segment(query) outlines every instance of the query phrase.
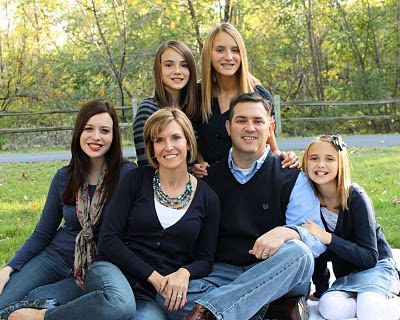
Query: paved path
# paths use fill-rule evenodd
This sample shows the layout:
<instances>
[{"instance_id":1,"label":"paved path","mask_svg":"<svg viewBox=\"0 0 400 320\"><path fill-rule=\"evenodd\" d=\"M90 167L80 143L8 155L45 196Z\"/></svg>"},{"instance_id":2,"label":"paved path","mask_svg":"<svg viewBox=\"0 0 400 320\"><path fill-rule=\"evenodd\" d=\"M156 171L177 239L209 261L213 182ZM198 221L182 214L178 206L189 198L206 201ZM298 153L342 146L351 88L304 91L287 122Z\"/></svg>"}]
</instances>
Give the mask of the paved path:
<instances>
[{"instance_id":1,"label":"paved path","mask_svg":"<svg viewBox=\"0 0 400 320\"><path fill-rule=\"evenodd\" d=\"M387 135L374 135L352 136L343 136L344 139L349 147L377 147L400 146L400 134L389 134ZM46 161L69 160L71 156L69 151L64 151L62 152L47 152L41 153L19 154L0 154L0 162L39 162ZM307 137L305 138L298 138L278 139L278 144L281 150L285 151L294 150L304 150L308 144L312 139L312 137ZM127 147L123 152L125 157L134 158L137 156L133 147Z\"/></svg>"}]
</instances>

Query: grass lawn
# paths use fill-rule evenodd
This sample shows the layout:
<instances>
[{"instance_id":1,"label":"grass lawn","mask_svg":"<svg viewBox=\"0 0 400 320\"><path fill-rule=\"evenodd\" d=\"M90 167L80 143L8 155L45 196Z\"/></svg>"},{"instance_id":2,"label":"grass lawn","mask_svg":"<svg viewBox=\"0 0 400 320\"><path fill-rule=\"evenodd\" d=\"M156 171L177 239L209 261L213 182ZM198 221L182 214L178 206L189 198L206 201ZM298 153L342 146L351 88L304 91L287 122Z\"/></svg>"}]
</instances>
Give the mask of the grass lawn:
<instances>
[{"instance_id":1,"label":"grass lawn","mask_svg":"<svg viewBox=\"0 0 400 320\"><path fill-rule=\"evenodd\" d=\"M0 266L4 265L31 232L39 218L46 198L48 188L57 169L67 162L43 162L41 163L20 163L14 164L0 163ZM400 248L400 170L399 166L400 160L400 147L392 147L388 148L376 148L350 149L353 168L353 180L365 188L375 205L378 223L380 223L390 244L396 248Z\"/></svg>"}]
</instances>

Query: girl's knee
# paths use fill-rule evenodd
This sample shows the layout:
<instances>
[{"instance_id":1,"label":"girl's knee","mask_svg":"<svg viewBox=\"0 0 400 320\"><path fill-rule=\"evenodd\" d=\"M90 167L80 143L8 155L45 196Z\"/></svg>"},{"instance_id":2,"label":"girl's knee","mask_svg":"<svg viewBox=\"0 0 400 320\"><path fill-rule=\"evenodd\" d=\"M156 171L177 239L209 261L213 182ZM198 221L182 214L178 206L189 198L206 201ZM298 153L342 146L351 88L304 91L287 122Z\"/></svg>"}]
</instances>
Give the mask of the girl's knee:
<instances>
[{"instance_id":1,"label":"girl's knee","mask_svg":"<svg viewBox=\"0 0 400 320\"><path fill-rule=\"evenodd\" d=\"M356 311L356 301L354 297L350 294L346 292L338 291L331 291L322 295L321 299L319 301L318 308L321 315L326 319L332 320L348 318L354 318Z\"/></svg>"}]
</instances>

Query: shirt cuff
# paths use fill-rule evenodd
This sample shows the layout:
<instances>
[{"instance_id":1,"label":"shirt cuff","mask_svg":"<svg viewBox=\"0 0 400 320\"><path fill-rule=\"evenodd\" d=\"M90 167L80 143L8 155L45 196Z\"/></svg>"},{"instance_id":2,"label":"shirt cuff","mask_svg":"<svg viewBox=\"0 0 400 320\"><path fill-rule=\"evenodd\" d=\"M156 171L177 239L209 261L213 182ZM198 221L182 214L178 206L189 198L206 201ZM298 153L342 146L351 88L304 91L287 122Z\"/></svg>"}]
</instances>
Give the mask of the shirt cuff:
<instances>
[{"instance_id":1,"label":"shirt cuff","mask_svg":"<svg viewBox=\"0 0 400 320\"><path fill-rule=\"evenodd\" d=\"M303 228L299 226L295 225L285 225L285 227L291 228L299 233L301 241L305 243L309 248L313 254L314 258L316 258L324 252L325 252L327 248L318 238L311 234Z\"/></svg>"}]
</instances>

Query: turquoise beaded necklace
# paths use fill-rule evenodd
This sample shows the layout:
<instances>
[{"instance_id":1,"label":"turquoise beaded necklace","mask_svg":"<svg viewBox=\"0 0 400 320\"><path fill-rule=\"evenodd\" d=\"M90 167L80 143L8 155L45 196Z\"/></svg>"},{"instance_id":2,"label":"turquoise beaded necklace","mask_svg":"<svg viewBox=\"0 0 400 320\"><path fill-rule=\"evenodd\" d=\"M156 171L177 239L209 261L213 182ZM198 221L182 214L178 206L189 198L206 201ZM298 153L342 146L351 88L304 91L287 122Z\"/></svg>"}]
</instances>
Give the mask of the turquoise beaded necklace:
<instances>
[{"instance_id":1,"label":"turquoise beaded necklace","mask_svg":"<svg viewBox=\"0 0 400 320\"><path fill-rule=\"evenodd\" d=\"M191 200L192 190L192 186L189 173L189 179L186 185L185 190L182 194L177 197L172 197L167 194L162 190L160 182L160 174L158 170L154 173L153 182L153 187L154 193L158 200L160 204L166 207L177 209L181 209L187 206Z\"/></svg>"}]
</instances>

